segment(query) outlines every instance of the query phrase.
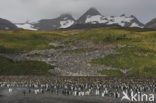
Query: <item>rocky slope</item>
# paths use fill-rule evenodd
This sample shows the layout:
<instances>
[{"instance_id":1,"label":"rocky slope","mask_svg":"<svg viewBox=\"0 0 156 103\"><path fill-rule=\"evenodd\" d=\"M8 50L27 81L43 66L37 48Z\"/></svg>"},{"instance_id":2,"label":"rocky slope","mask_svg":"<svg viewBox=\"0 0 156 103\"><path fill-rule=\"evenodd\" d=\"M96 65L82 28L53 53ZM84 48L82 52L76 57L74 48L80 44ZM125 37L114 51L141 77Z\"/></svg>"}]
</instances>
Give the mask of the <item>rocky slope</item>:
<instances>
[{"instance_id":1,"label":"rocky slope","mask_svg":"<svg viewBox=\"0 0 156 103\"><path fill-rule=\"evenodd\" d=\"M146 28L156 29L156 18L154 19L153 19L145 25L145 29Z\"/></svg>"},{"instance_id":2,"label":"rocky slope","mask_svg":"<svg viewBox=\"0 0 156 103\"><path fill-rule=\"evenodd\" d=\"M62 47L57 49L38 50L31 51L23 54L14 54L16 55L10 54L4 54L0 53L0 57L1 56L14 60L13 61L33 60L34 61L41 61L51 65L55 67L54 69L48 71L51 72L53 74L60 76L103 76L97 71L104 70L119 70L123 73L125 73L129 70L127 68L127 71L123 71L122 69L115 68L103 65L93 65L90 63L92 59L101 58L111 54L119 54L112 48L117 48L120 46L116 45L112 45L102 46L98 47L94 45L89 45L83 41L77 41L76 45L67 45L60 43L62 42L57 42L49 43L50 46L55 47ZM80 42L82 43L79 43Z\"/></svg>"},{"instance_id":3,"label":"rocky slope","mask_svg":"<svg viewBox=\"0 0 156 103\"><path fill-rule=\"evenodd\" d=\"M0 30L17 30L18 29L16 25L15 25L11 22L5 19L0 18Z\"/></svg>"}]
</instances>

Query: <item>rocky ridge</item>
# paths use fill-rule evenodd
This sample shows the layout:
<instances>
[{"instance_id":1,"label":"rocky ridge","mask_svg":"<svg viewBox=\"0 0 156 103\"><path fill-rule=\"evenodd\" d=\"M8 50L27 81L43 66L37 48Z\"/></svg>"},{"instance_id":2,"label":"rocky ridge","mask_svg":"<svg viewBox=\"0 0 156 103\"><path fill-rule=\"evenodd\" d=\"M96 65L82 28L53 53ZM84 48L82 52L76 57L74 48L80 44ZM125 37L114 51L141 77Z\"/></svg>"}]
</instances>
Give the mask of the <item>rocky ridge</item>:
<instances>
[{"instance_id":1,"label":"rocky ridge","mask_svg":"<svg viewBox=\"0 0 156 103\"><path fill-rule=\"evenodd\" d=\"M144 24L139 21L135 16L131 15L132 16L127 16L124 14L123 14L120 16L104 16L95 8L91 8L85 12L79 19L75 20L72 16L73 15L68 14L64 14L59 16L59 17L52 19L42 19L37 22L26 24L28 23L21 24L23 25L17 24L18 27L26 29L35 30L40 30L47 31L52 30L65 29L69 29L73 28L75 29L79 29L80 27L87 28L91 26L98 27L112 26L127 27L136 27L143 28L144 26Z\"/></svg>"}]
</instances>

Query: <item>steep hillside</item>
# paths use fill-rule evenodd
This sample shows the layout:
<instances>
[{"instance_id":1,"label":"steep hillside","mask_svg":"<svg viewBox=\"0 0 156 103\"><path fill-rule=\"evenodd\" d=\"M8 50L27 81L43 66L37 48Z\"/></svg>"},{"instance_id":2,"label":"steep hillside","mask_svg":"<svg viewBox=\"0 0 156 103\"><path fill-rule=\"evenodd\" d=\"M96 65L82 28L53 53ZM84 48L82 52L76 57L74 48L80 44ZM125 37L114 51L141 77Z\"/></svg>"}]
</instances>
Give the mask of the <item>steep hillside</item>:
<instances>
[{"instance_id":1,"label":"steep hillside","mask_svg":"<svg viewBox=\"0 0 156 103\"><path fill-rule=\"evenodd\" d=\"M16 25L15 25L11 22L5 19L0 18L0 30L17 30L18 29Z\"/></svg>"},{"instance_id":2,"label":"steep hillside","mask_svg":"<svg viewBox=\"0 0 156 103\"><path fill-rule=\"evenodd\" d=\"M156 18L154 19L153 19L145 25L145 29L146 28L156 29Z\"/></svg>"}]
</instances>

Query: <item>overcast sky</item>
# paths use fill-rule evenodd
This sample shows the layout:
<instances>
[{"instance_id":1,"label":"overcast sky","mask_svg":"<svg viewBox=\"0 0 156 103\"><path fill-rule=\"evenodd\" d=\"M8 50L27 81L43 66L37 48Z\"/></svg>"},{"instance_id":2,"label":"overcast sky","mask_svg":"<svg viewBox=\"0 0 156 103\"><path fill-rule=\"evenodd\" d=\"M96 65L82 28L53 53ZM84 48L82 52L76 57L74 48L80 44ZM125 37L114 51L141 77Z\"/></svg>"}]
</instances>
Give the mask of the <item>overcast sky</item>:
<instances>
[{"instance_id":1,"label":"overcast sky","mask_svg":"<svg viewBox=\"0 0 156 103\"><path fill-rule=\"evenodd\" d=\"M130 15L132 14L136 16L141 22L145 23L152 19L156 17L156 0L0 0L0 18L4 18L12 21L13 22L24 22L27 20L31 20L33 21L45 18L50 18L48 19L54 18L58 16L63 13L68 13L72 14L75 18L77 18L82 15L85 11L91 7L95 7L96 8L105 16L119 16L124 13L129 16Z\"/></svg>"}]
</instances>

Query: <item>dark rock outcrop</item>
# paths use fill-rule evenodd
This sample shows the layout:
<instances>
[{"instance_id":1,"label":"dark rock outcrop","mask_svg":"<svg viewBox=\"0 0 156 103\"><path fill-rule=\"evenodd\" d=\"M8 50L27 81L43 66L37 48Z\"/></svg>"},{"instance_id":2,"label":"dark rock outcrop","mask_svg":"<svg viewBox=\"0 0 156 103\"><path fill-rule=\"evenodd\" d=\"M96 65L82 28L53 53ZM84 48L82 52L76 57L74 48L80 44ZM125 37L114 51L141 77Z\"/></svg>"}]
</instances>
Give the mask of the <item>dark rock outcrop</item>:
<instances>
[{"instance_id":1,"label":"dark rock outcrop","mask_svg":"<svg viewBox=\"0 0 156 103\"><path fill-rule=\"evenodd\" d=\"M0 30L17 30L18 29L16 25L9 21L5 19L0 18Z\"/></svg>"}]
</instances>

